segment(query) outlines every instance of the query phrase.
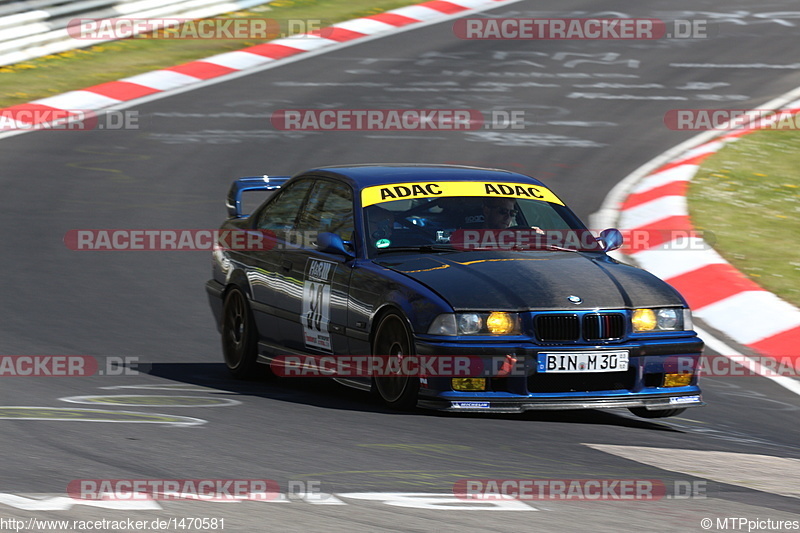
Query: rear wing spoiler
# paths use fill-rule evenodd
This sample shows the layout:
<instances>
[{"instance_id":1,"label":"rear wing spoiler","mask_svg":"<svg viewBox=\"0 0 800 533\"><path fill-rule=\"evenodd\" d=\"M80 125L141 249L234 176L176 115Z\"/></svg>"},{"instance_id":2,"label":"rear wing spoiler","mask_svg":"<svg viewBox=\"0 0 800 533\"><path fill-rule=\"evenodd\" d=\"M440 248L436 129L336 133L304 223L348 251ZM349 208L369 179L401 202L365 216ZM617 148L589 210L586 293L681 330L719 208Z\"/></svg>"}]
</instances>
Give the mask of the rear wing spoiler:
<instances>
[{"instance_id":1,"label":"rear wing spoiler","mask_svg":"<svg viewBox=\"0 0 800 533\"><path fill-rule=\"evenodd\" d=\"M241 212L241 198L243 192L252 190L265 191L279 189L284 183L290 179L290 176L269 176L266 175L257 177L246 177L240 178L234 181L231 186L228 193L226 205L229 218L241 218L247 216Z\"/></svg>"}]
</instances>

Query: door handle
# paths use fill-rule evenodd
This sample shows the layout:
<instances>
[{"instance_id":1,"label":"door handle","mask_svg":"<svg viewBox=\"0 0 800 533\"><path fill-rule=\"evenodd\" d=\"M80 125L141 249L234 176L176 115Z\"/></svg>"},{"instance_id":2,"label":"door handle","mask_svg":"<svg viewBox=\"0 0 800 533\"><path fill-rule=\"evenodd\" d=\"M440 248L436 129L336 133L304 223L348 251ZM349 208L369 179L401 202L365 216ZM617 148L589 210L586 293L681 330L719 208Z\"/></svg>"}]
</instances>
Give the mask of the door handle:
<instances>
[{"instance_id":1,"label":"door handle","mask_svg":"<svg viewBox=\"0 0 800 533\"><path fill-rule=\"evenodd\" d=\"M292 261L284 260L282 262L282 268L287 271L289 271L292 269L293 265Z\"/></svg>"}]
</instances>

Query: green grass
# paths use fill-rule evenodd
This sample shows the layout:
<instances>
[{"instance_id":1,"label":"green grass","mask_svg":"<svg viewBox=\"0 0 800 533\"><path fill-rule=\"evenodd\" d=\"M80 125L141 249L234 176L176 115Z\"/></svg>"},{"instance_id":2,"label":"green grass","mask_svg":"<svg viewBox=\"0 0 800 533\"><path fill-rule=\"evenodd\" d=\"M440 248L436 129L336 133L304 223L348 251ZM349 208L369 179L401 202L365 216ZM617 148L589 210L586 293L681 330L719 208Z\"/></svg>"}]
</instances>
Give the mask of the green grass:
<instances>
[{"instance_id":1,"label":"green grass","mask_svg":"<svg viewBox=\"0 0 800 533\"><path fill-rule=\"evenodd\" d=\"M266 42L257 40L208 40L198 39L174 40L134 39L111 42L48 56L0 68L0 108L22 103L178 64ZM408 5L421 3L421 0L278 0L272 3L218 17L250 17L274 19L278 21L297 20L321 20L328 24L379 13Z\"/></svg>"},{"instance_id":2,"label":"green grass","mask_svg":"<svg viewBox=\"0 0 800 533\"><path fill-rule=\"evenodd\" d=\"M712 232L716 238L715 249L727 260L761 286L800 307L800 131L763 131L742 137L739 141L727 145L719 152L706 160L691 183L689 191L689 203L690 215L696 227Z\"/></svg>"}]
</instances>

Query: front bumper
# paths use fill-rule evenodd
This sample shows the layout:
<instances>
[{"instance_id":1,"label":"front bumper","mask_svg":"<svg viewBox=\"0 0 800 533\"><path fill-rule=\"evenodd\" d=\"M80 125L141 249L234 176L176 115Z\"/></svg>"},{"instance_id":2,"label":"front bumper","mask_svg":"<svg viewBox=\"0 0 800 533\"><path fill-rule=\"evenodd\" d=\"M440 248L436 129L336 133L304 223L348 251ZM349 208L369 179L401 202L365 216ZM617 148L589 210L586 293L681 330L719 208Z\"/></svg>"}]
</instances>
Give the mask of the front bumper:
<instances>
[{"instance_id":1,"label":"front bumper","mask_svg":"<svg viewBox=\"0 0 800 533\"><path fill-rule=\"evenodd\" d=\"M650 411L705 406L695 374L687 386L665 387L664 376L668 373L693 373L698 366L703 346L702 342L695 334L661 340L646 340L599 345L542 346L527 342L515 343L432 342L423 338L417 338L415 344L418 355L478 356L484 360L484 368L498 368L498 361L508 358L516 359L515 372L487 377L485 391L454 391L449 377L422 377L418 405L425 408L463 412L494 412L515 413L530 410L600 409L609 408L644 408ZM587 350L600 352L625 350L629 355L629 370L617 372L583 372L550 374L538 372L536 362L539 353L567 353Z\"/></svg>"},{"instance_id":2,"label":"front bumper","mask_svg":"<svg viewBox=\"0 0 800 533\"><path fill-rule=\"evenodd\" d=\"M534 394L527 398L512 398L476 397L469 399L448 400L441 398L427 398L421 397L417 405L423 408L455 412L469 412L518 413L529 410L561 410L631 408L642 407L648 410L666 410L671 409L703 406L702 396L698 388L693 394L673 395L638 395L634 397L622 398L588 397L579 398L537 399Z\"/></svg>"}]
</instances>

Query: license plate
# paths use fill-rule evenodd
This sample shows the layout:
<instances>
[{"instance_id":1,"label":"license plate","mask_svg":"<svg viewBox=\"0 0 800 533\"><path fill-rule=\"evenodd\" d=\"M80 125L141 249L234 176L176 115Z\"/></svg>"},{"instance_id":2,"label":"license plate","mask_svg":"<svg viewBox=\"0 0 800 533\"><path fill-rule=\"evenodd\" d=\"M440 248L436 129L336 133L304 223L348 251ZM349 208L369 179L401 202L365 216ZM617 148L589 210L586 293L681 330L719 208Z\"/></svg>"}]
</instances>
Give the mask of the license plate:
<instances>
[{"instance_id":1,"label":"license plate","mask_svg":"<svg viewBox=\"0 0 800 533\"><path fill-rule=\"evenodd\" d=\"M539 353L537 357L537 373L576 373L589 372L593 373L627 371L628 367L629 355L627 351L599 351L595 352L572 352L550 353Z\"/></svg>"}]
</instances>

